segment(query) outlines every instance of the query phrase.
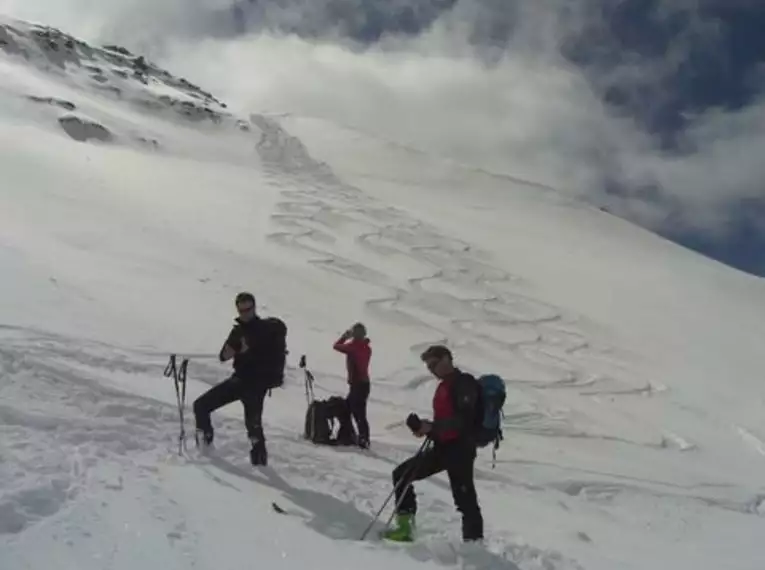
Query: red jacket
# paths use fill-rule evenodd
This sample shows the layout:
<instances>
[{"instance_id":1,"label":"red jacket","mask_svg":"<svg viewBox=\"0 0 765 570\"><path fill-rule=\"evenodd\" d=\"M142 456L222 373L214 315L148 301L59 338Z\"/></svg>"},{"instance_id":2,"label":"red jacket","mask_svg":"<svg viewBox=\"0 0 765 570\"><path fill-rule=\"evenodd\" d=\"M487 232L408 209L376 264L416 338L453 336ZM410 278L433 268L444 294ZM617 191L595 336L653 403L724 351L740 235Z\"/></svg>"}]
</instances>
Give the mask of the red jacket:
<instances>
[{"instance_id":1,"label":"red jacket","mask_svg":"<svg viewBox=\"0 0 765 570\"><path fill-rule=\"evenodd\" d=\"M440 381L434 394L433 401L433 423L431 435L437 441L446 443L470 437L476 411L477 396L477 384L474 377L457 369L452 377Z\"/></svg>"},{"instance_id":2,"label":"red jacket","mask_svg":"<svg viewBox=\"0 0 765 570\"><path fill-rule=\"evenodd\" d=\"M339 338L333 345L334 350L346 354L347 378L349 384L360 382L370 382L369 367L372 352L369 339L352 339L346 342Z\"/></svg>"}]
</instances>

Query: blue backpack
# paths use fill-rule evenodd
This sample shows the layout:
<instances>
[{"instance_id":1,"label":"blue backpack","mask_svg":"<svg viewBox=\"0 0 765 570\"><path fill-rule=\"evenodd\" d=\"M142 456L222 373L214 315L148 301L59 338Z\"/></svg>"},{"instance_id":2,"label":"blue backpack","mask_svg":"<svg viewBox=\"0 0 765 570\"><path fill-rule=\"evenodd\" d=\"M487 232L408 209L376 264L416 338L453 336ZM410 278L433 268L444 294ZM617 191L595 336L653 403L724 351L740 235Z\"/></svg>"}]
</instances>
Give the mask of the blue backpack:
<instances>
[{"instance_id":1,"label":"blue backpack","mask_svg":"<svg viewBox=\"0 0 765 570\"><path fill-rule=\"evenodd\" d=\"M502 427L503 408L506 398L506 389L504 380L496 374L487 374L477 377L479 387L479 402L475 420L476 424L476 444L480 449L493 443L493 459L496 460L496 452L503 438Z\"/></svg>"}]
</instances>

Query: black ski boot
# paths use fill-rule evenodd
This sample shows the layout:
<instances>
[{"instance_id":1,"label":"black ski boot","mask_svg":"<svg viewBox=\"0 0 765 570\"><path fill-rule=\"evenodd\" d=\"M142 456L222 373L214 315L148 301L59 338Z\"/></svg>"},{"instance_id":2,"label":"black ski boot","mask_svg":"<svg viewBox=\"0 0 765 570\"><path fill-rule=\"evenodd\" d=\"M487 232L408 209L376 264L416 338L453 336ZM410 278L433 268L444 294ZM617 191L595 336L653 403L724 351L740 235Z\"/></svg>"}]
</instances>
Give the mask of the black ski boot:
<instances>
[{"instance_id":1,"label":"black ski boot","mask_svg":"<svg viewBox=\"0 0 765 570\"><path fill-rule=\"evenodd\" d=\"M267 466L268 462L268 456L264 441L253 438L251 441L252 446L250 452L250 461L253 466Z\"/></svg>"},{"instance_id":2,"label":"black ski boot","mask_svg":"<svg viewBox=\"0 0 765 570\"><path fill-rule=\"evenodd\" d=\"M197 429L195 433L195 437L196 447L204 450L213 447L213 443L214 435L212 431L205 432L205 431Z\"/></svg>"},{"instance_id":3,"label":"black ski boot","mask_svg":"<svg viewBox=\"0 0 765 570\"><path fill-rule=\"evenodd\" d=\"M470 518L463 516L462 523L462 531L463 541L467 543L477 542L480 543L483 541L483 518L479 511Z\"/></svg>"}]
</instances>

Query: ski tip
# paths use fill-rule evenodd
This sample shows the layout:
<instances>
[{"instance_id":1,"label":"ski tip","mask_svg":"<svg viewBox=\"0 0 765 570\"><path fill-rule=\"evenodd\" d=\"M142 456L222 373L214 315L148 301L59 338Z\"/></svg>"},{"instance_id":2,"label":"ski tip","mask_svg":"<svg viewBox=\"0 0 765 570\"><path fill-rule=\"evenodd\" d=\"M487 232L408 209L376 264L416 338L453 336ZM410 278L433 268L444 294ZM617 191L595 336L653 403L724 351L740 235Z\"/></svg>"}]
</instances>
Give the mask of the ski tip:
<instances>
[{"instance_id":1,"label":"ski tip","mask_svg":"<svg viewBox=\"0 0 765 570\"><path fill-rule=\"evenodd\" d=\"M275 512L282 514L286 514L286 511L276 503L274 502L272 502L272 507Z\"/></svg>"}]
</instances>

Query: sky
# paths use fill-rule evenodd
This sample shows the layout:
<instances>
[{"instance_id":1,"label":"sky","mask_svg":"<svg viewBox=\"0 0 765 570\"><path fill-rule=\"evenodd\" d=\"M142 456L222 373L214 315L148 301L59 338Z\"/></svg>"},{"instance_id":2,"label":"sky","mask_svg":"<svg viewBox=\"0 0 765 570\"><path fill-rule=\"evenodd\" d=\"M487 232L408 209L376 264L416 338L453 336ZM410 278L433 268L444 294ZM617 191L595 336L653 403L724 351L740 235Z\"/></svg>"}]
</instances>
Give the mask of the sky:
<instances>
[{"instance_id":1,"label":"sky","mask_svg":"<svg viewBox=\"0 0 765 570\"><path fill-rule=\"evenodd\" d=\"M757 215L765 209L765 58L765 7L746 0L502 0L288 0L161 0L0 0L0 12L57 25L88 40L122 43L183 74L245 111L291 113L320 117L425 152L436 153L487 170L544 184L581 198L739 269L765 276L765 217Z\"/></svg>"}]
</instances>

